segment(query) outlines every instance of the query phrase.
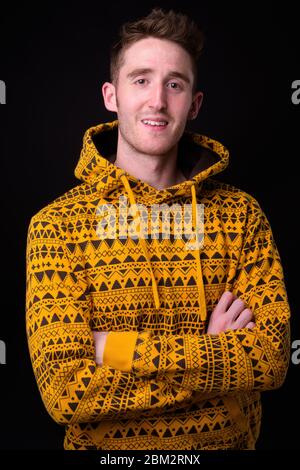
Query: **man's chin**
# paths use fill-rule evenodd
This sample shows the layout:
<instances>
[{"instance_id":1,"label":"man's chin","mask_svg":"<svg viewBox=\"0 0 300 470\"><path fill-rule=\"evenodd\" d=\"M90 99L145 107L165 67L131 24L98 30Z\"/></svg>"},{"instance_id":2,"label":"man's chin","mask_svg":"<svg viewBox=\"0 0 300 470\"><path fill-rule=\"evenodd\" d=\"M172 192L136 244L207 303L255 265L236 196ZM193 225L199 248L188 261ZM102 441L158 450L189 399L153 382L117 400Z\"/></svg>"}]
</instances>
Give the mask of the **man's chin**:
<instances>
[{"instance_id":1,"label":"man's chin","mask_svg":"<svg viewBox=\"0 0 300 470\"><path fill-rule=\"evenodd\" d=\"M136 149L140 152L140 153L148 155L157 156L168 154L171 151L172 147L168 146L158 146L150 145L148 146L139 146L141 147Z\"/></svg>"},{"instance_id":2,"label":"man's chin","mask_svg":"<svg viewBox=\"0 0 300 470\"><path fill-rule=\"evenodd\" d=\"M141 153L147 154L150 155L163 155L169 153L173 149L176 144L172 142L168 141L170 140L164 142L154 138L151 139L147 138L142 137L144 136L139 136L139 142L137 142L136 149Z\"/></svg>"}]
</instances>

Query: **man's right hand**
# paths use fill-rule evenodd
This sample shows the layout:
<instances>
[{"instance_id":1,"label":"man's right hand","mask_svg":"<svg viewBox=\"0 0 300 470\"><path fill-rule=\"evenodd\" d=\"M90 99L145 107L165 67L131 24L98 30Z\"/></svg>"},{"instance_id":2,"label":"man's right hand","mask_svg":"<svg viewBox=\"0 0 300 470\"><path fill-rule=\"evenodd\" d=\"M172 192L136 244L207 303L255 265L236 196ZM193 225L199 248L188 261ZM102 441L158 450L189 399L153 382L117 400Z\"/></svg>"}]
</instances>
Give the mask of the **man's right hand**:
<instances>
[{"instance_id":1,"label":"man's right hand","mask_svg":"<svg viewBox=\"0 0 300 470\"><path fill-rule=\"evenodd\" d=\"M256 326L253 321L253 313L249 308L245 308L245 304L243 300L236 297L231 291L225 291L222 295L211 316L209 322L207 332L209 334L218 334L227 330L234 330L242 328L248 328L252 329Z\"/></svg>"},{"instance_id":2,"label":"man's right hand","mask_svg":"<svg viewBox=\"0 0 300 470\"><path fill-rule=\"evenodd\" d=\"M95 344L95 362L100 366L104 365L103 364L103 358L104 352L107 336L110 333L107 331L98 331L92 330L94 340Z\"/></svg>"}]
</instances>

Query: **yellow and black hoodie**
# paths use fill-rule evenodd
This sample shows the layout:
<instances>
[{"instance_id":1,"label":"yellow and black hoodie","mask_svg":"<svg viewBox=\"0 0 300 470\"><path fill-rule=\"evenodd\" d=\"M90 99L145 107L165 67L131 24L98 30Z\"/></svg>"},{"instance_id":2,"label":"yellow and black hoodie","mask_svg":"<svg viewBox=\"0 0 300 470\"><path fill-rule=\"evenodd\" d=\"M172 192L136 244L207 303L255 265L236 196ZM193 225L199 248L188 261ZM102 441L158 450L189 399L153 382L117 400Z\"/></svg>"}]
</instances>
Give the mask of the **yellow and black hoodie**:
<instances>
[{"instance_id":1,"label":"yellow and black hoodie","mask_svg":"<svg viewBox=\"0 0 300 470\"><path fill-rule=\"evenodd\" d=\"M187 180L160 191L113 164L117 147L118 120L89 128L85 134L82 151L74 174L83 182L59 197L32 217L28 229L27 250L26 325L30 355L36 379L45 407L56 422L66 426L64 449L156 449L254 449L260 428L261 412L260 392L280 387L286 376L290 352L289 307L280 258L268 220L258 203L253 197L237 188L211 178L228 166L228 152L221 144L207 137L186 130L179 143L178 163ZM170 210L170 237L163 238L164 221L159 219L154 238L149 229L149 237L119 236L125 223L124 217L115 217L115 224L105 223L113 231L100 238L98 230L105 217L98 207L114 207L118 216L119 197L126 195L129 209L141 204L148 209L156 204L168 206L190 204L192 209L191 223L193 232L197 237L197 204L204 204L204 245L195 249L187 249L187 241L184 236L177 237L175 219ZM256 326L253 330L241 329L214 335L205 334L210 316L225 289L242 298L254 314ZM96 364L92 330L109 331L105 347L103 367ZM142 211L129 211L128 226L142 220Z\"/></svg>"}]
</instances>

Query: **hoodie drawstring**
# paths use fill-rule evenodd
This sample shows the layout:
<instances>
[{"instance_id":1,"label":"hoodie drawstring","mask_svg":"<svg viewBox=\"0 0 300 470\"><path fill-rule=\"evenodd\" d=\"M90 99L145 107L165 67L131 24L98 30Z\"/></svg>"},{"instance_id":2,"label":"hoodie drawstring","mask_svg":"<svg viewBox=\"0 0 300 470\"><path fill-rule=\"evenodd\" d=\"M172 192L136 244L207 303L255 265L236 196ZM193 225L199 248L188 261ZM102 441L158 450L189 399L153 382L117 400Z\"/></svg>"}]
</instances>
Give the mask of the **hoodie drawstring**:
<instances>
[{"instance_id":1,"label":"hoodie drawstring","mask_svg":"<svg viewBox=\"0 0 300 470\"><path fill-rule=\"evenodd\" d=\"M207 313L205 295L200 255L200 250L198 241L197 230L197 199L195 186L197 182L192 181L191 187L192 205L192 227L196 237L196 249L198 253L196 253L197 271L197 282L199 298L200 313L200 317L202 321L206 321ZM152 282L152 288L156 309L160 308L160 302L157 283L154 274L151 262L150 261L147 249L147 245L145 239L141 236L140 241L142 245L143 252L148 264L150 270ZM136 205L135 197L125 173L121 173L120 178L128 194L129 200L131 205Z\"/></svg>"},{"instance_id":2,"label":"hoodie drawstring","mask_svg":"<svg viewBox=\"0 0 300 470\"><path fill-rule=\"evenodd\" d=\"M201 321L205 321L207 317L207 312L205 294L203 280L203 276L201 262L201 257L197 232L198 223L197 218L198 215L197 210L197 199L195 185L195 181L192 181L191 187L192 203L192 216L193 220L192 225L196 238L196 246L197 254L196 252L197 271L196 269L197 275L197 282L199 297L200 315Z\"/></svg>"},{"instance_id":3,"label":"hoodie drawstring","mask_svg":"<svg viewBox=\"0 0 300 470\"><path fill-rule=\"evenodd\" d=\"M152 280L152 289L155 302L155 305L156 309L159 309L160 305L157 282L156 281L151 263L148 254L147 249L147 245L145 239L141 236L140 241L142 245L143 252L149 266ZM129 200L131 205L135 205L136 204L133 192L126 176L123 172L120 176L120 177L128 194Z\"/></svg>"}]
</instances>

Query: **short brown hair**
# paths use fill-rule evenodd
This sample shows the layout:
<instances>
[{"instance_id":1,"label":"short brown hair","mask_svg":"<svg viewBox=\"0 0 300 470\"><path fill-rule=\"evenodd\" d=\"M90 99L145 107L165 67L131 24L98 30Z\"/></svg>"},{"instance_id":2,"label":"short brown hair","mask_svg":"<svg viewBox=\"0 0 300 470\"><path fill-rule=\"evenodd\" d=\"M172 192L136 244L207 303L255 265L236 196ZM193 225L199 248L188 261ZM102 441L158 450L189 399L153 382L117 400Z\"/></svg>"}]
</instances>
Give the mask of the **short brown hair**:
<instances>
[{"instance_id":1,"label":"short brown hair","mask_svg":"<svg viewBox=\"0 0 300 470\"><path fill-rule=\"evenodd\" d=\"M111 47L110 56L110 80L116 87L118 80L119 71L124 62L124 52L134 43L144 38L151 37L170 40L178 44L189 53L192 60L193 74L194 74L193 93L195 93L197 88L197 63L203 48L204 35L196 23L187 16L181 13L178 13L173 10L165 11L160 8L154 8L146 17L140 18L133 22L127 22L122 25L119 31L119 37Z\"/></svg>"}]
</instances>

